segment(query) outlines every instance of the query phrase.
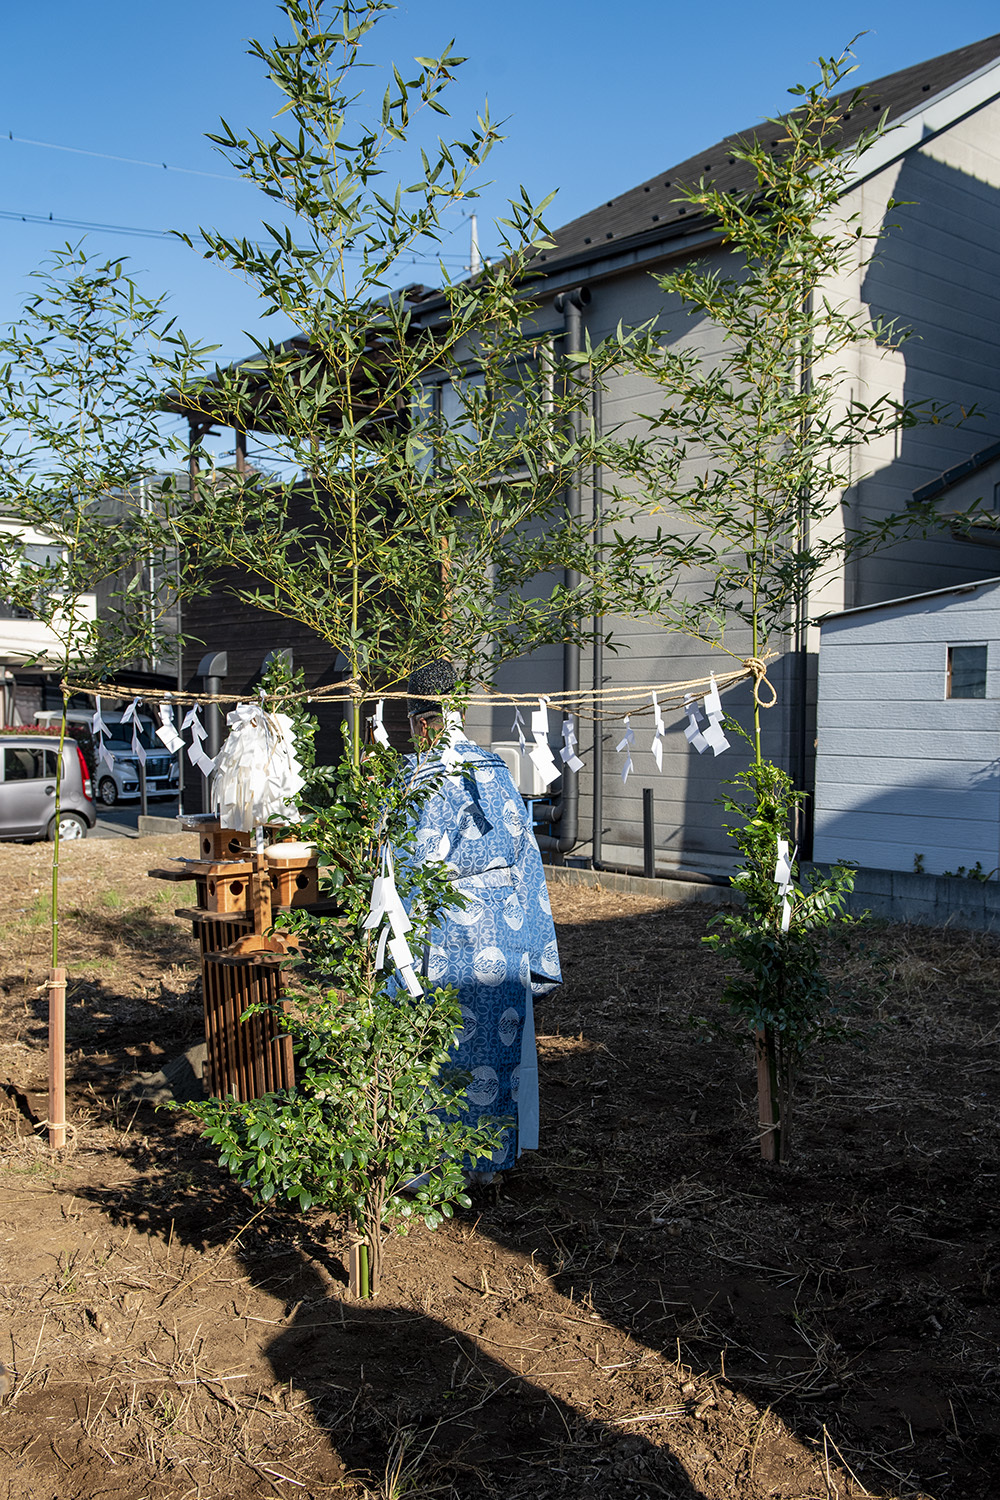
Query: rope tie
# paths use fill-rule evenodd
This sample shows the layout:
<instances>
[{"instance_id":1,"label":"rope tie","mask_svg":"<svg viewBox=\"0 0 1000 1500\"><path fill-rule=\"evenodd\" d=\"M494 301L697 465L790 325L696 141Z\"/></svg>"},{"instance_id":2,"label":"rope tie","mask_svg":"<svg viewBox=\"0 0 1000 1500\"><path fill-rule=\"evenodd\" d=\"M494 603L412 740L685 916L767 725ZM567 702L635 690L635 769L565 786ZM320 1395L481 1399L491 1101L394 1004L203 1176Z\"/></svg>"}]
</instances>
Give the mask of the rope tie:
<instances>
[{"instance_id":1,"label":"rope tie","mask_svg":"<svg viewBox=\"0 0 1000 1500\"><path fill-rule=\"evenodd\" d=\"M750 674L753 680L753 692L755 703L762 708L770 708L776 705L777 693L773 684L768 679L766 662L760 658L751 656L743 660L743 665ZM761 687L766 687L771 696L768 702L761 696Z\"/></svg>"}]
</instances>

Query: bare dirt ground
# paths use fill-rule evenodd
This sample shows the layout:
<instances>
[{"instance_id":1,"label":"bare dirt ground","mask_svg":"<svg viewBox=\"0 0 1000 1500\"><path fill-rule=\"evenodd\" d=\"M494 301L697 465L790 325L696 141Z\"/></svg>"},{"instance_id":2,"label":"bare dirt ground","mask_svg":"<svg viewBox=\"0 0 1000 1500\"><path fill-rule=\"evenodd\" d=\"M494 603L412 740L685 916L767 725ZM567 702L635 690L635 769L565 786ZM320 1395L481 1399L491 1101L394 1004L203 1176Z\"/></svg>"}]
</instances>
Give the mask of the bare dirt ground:
<instances>
[{"instance_id":1,"label":"bare dirt ground","mask_svg":"<svg viewBox=\"0 0 1000 1500\"><path fill-rule=\"evenodd\" d=\"M380 1302L360 1305L346 1293L344 1226L318 1215L261 1214L218 1169L191 1122L130 1098L126 1077L176 1056L201 1034L198 972L190 929L171 914L187 890L146 880L145 870L187 846L187 839L87 842L64 849L63 957L69 968L71 1146L53 1160L33 1122L45 1119L46 848L0 846L5 892L0 1003L0 1362L0 1495L7 1500L200 1500L330 1496L672 1497L677 1500L995 1499L1000 1493L997 1140L1000 1076L996 939L884 927L868 938L888 962L888 995L872 1014L869 952L847 955L865 1025L855 1044L827 1048L803 1082L795 1162L780 1170L761 1163L755 1142L751 1056L718 1007L719 963L700 942L710 910L563 886L552 892L567 980L539 1015L543 1146L446 1228L390 1242ZM694 1012L720 1029L689 1024Z\"/></svg>"}]
</instances>

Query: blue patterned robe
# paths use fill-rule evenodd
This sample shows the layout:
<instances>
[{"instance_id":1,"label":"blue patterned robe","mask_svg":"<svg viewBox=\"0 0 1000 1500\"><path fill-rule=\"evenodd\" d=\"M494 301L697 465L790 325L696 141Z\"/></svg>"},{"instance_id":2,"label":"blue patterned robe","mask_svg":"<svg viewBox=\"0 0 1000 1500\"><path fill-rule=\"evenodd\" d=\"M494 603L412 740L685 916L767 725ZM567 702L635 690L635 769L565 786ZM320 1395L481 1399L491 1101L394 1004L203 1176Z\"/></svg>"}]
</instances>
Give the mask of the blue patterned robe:
<instances>
[{"instance_id":1,"label":"blue patterned robe","mask_svg":"<svg viewBox=\"0 0 1000 1500\"><path fill-rule=\"evenodd\" d=\"M423 955L422 972L429 985L453 985L458 992L464 1022L453 1056L458 1067L472 1075L466 1092L469 1116L507 1119L502 1145L491 1159L474 1163L477 1170L495 1171L509 1168L523 1149L537 1149L539 1112L533 998L547 994L561 982L559 956L541 859L524 803L502 758L461 737L453 746L462 762L425 804L419 821L413 858L418 862L445 860L466 903L463 909L453 909Z\"/></svg>"}]
</instances>

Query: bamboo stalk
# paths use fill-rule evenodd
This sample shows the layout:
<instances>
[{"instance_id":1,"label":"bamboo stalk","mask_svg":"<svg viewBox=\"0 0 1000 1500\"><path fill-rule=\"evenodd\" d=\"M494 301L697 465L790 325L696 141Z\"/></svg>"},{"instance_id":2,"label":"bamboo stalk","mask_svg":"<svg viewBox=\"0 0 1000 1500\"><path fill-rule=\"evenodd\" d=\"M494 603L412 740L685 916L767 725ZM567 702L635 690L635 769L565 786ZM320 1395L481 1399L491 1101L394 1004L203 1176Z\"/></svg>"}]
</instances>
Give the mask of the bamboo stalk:
<instances>
[{"instance_id":1,"label":"bamboo stalk","mask_svg":"<svg viewBox=\"0 0 1000 1500\"><path fill-rule=\"evenodd\" d=\"M49 1054L49 1081L48 1128L50 1149L56 1150L66 1146L66 1114L65 1081L66 1073L65 1022L66 972L65 967L53 967L48 981L49 1001L48 1028Z\"/></svg>"},{"instance_id":2,"label":"bamboo stalk","mask_svg":"<svg viewBox=\"0 0 1000 1500\"><path fill-rule=\"evenodd\" d=\"M760 1132L760 1147L762 1159L769 1161L779 1160L779 1147L780 1129L777 1108L774 1047L773 1033L766 1027L757 1030L755 1035L757 1066L758 1096L758 1117Z\"/></svg>"}]
</instances>

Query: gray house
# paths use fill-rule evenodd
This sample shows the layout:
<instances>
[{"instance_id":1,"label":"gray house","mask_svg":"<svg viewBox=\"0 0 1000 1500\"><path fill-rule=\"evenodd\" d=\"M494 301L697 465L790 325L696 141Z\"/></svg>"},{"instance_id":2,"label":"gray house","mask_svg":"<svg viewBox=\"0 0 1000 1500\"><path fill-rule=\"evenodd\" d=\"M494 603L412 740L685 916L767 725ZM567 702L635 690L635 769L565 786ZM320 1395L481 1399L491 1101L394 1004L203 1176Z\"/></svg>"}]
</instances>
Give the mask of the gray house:
<instances>
[{"instance_id":1,"label":"gray house","mask_svg":"<svg viewBox=\"0 0 1000 1500\"><path fill-rule=\"evenodd\" d=\"M814 855L820 862L842 860L869 868L935 874L976 868L988 876L1000 866L1000 577L838 613L822 622L818 693Z\"/></svg>"},{"instance_id":2,"label":"gray house","mask_svg":"<svg viewBox=\"0 0 1000 1500\"><path fill-rule=\"evenodd\" d=\"M866 453L845 503L866 519L902 508L917 491L941 494L942 532L934 541L908 543L851 564L812 593L799 620L790 620L781 660L770 670L780 698L767 718L768 752L809 789L813 781L817 628L808 622L823 614L964 583L994 570L994 555L967 533L953 535L946 517L959 501L1000 494L1000 35L870 84L858 131L884 111L894 128L867 153L844 198L844 214L859 214L866 228L893 225L876 263L830 293L914 331L898 353L855 351L845 376L856 388L979 408L968 428L925 427ZM540 324L562 331L565 340L600 340L618 325L659 317L673 341L698 342L709 360L719 334L664 302L653 276L687 257L724 267L729 252L721 248L711 225L675 199L676 183L704 178L725 189L748 189L747 169L733 157L731 136L556 231L556 247L540 258ZM642 788L654 788L658 866L725 870L730 859L718 800L721 781L741 764L736 749L720 758L693 755L683 735L684 715L672 715L658 773L644 731L637 735L634 775L622 786L615 728L598 737L581 731L578 803L570 796L561 844L581 859L635 867L642 847ZM674 681L702 676L718 664L699 644L667 632L611 621L629 651L613 657L583 653L578 667L581 686ZM553 651L508 666L499 683L520 690L558 690L578 669ZM612 380L603 400L604 422L625 423L649 405L650 393L632 376ZM470 716L472 730L483 743L510 739L510 711ZM728 694L726 707L741 716L750 706L746 688ZM994 543L998 534L977 526L973 532Z\"/></svg>"},{"instance_id":3,"label":"gray house","mask_svg":"<svg viewBox=\"0 0 1000 1500\"><path fill-rule=\"evenodd\" d=\"M814 772L817 617L924 591L953 588L993 572L992 556L975 538L995 542L998 534L982 526L954 534L947 517L958 499L1000 496L1000 98L1000 35L872 83L865 106L844 127L858 134L884 111L894 128L867 152L844 196L844 213L858 215L867 230L893 225L875 264L830 288L831 297L872 315L896 320L915 335L897 352L855 349L843 376L854 389L974 407L979 415L967 428L927 427L868 451L843 502L865 519L900 510L917 491L941 496L942 530L933 541L906 543L826 577L789 625L770 673L779 701L767 717L767 752L810 789ZM723 269L732 263L712 223L677 200L677 183L706 179L727 190L751 189L748 170L732 153L738 137L729 137L562 227L536 263L534 329L551 335L565 351L601 341L618 327L658 319L669 342L695 344L709 362L721 343L718 329L691 321L680 306L666 306L654 276L692 257ZM686 719L676 712L669 721L659 772L644 728L636 736L633 775L621 784L617 726L579 727L583 771L566 777L543 841L555 856L634 867L641 857L643 788L655 791L657 865L725 871L731 860L718 802L721 781L741 765L736 748L719 758L693 754L682 732ZM604 621L628 648L617 655L553 648L508 665L497 680L500 688L535 693L702 678L723 663L685 637L629 621ZM598 420L628 433L656 392L633 376L619 375L605 389ZM471 711L468 728L482 744L506 744L513 738L509 708ZM269 643L293 648L311 683L329 679L329 654L284 636ZM242 643L230 614L194 631L215 649ZM442 316L442 299L419 288L412 299L414 325L428 325ZM571 499L585 513L597 503L602 479L588 476ZM729 693L725 707L740 716L750 708L745 685ZM182 686L197 688L197 647L181 668Z\"/></svg>"}]
</instances>

